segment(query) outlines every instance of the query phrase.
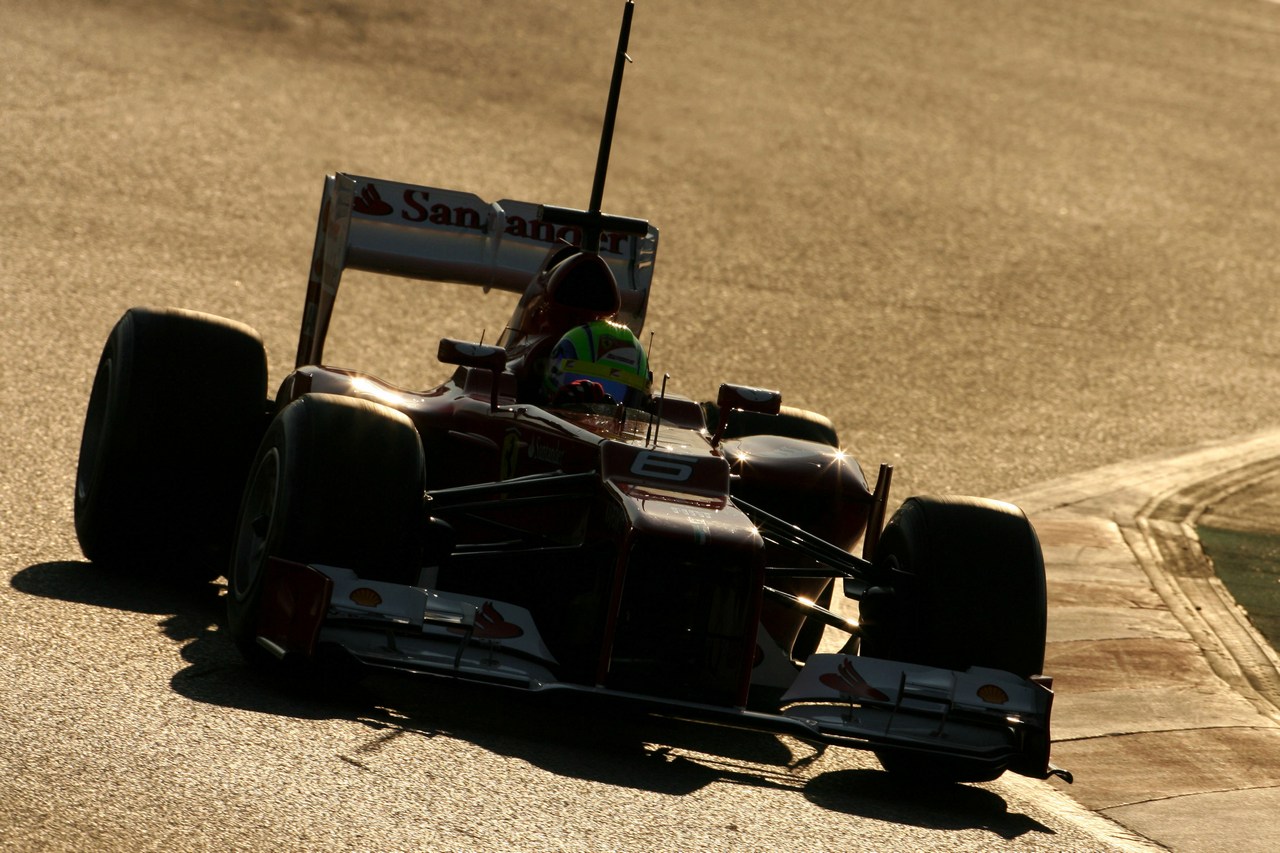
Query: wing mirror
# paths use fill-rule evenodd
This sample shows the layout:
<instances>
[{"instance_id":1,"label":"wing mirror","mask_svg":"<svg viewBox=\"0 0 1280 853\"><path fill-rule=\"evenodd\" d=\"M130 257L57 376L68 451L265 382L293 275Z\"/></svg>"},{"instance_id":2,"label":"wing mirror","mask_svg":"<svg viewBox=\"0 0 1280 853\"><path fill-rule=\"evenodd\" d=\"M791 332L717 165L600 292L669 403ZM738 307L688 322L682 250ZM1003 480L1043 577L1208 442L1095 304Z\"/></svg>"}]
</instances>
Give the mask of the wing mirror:
<instances>
[{"instance_id":1,"label":"wing mirror","mask_svg":"<svg viewBox=\"0 0 1280 853\"><path fill-rule=\"evenodd\" d=\"M503 347L461 341L445 338L440 341L437 357L441 363L502 371L506 364L506 351Z\"/></svg>"},{"instance_id":2,"label":"wing mirror","mask_svg":"<svg viewBox=\"0 0 1280 853\"><path fill-rule=\"evenodd\" d=\"M713 447L717 446L723 438L731 411L736 410L755 412L765 414L776 415L780 412L782 396L779 391L729 384L720 385L717 397L717 405L719 412L719 421L711 443Z\"/></svg>"},{"instance_id":3,"label":"wing mirror","mask_svg":"<svg viewBox=\"0 0 1280 853\"><path fill-rule=\"evenodd\" d=\"M443 363L482 369L491 370L491 408L496 410L500 376L506 367L507 353L503 347L443 338L440 342L437 355L438 360Z\"/></svg>"}]
</instances>

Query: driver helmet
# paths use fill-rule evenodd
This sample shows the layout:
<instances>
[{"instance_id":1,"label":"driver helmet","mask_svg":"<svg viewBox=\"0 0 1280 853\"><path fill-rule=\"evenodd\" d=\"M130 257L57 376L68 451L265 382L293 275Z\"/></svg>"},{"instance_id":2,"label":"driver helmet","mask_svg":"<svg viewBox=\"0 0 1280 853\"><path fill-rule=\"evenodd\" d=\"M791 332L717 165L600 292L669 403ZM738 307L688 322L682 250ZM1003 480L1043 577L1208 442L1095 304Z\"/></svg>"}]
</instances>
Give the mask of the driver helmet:
<instances>
[{"instance_id":1,"label":"driver helmet","mask_svg":"<svg viewBox=\"0 0 1280 853\"><path fill-rule=\"evenodd\" d=\"M596 320L572 329L561 338L551 352L545 383L546 397L553 402L574 384L598 385L613 402L636 406L650 391L650 375L645 352L632 331L625 325L605 320Z\"/></svg>"}]
</instances>

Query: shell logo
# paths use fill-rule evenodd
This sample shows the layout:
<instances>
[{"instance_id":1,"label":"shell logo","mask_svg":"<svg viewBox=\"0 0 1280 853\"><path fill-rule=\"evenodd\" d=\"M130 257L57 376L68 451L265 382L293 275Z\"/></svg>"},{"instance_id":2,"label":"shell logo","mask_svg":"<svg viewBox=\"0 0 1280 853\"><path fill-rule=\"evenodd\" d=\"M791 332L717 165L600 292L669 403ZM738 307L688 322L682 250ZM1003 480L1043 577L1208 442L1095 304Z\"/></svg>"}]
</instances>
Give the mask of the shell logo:
<instances>
[{"instance_id":1,"label":"shell logo","mask_svg":"<svg viewBox=\"0 0 1280 853\"><path fill-rule=\"evenodd\" d=\"M349 595L351 601L361 606L368 607L376 607L382 603L382 598L376 590L366 587L361 587L352 591Z\"/></svg>"},{"instance_id":2,"label":"shell logo","mask_svg":"<svg viewBox=\"0 0 1280 853\"><path fill-rule=\"evenodd\" d=\"M1002 688L994 684L985 684L976 691L979 698L988 703L992 704L1003 705L1009 701L1009 696Z\"/></svg>"}]
</instances>

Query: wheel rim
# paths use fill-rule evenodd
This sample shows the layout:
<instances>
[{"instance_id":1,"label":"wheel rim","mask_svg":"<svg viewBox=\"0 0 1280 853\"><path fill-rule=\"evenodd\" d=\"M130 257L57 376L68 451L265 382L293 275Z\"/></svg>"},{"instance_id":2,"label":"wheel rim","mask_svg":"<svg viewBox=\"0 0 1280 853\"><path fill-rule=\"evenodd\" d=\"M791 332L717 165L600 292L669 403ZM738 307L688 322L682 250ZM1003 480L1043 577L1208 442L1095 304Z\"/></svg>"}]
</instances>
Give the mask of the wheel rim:
<instances>
[{"instance_id":1,"label":"wheel rim","mask_svg":"<svg viewBox=\"0 0 1280 853\"><path fill-rule=\"evenodd\" d=\"M265 562L275 523L275 515L281 468L279 449L272 447L262 458L255 470L251 485L244 499L238 526L231 575L231 592L239 600L248 595Z\"/></svg>"},{"instance_id":2,"label":"wheel rim","mask_svg":"<svg viewBox=\"0 0 1280 853\"><path fill-rule=\"evenodd\" d=\"M100 362L94 379L86 416L77 468L75 497L78 504L84 504L90 496L96 475L96 469L107 421L106 413L111 384L113 363L112 359L104 357Z\"/></svg>"}]
</instances>

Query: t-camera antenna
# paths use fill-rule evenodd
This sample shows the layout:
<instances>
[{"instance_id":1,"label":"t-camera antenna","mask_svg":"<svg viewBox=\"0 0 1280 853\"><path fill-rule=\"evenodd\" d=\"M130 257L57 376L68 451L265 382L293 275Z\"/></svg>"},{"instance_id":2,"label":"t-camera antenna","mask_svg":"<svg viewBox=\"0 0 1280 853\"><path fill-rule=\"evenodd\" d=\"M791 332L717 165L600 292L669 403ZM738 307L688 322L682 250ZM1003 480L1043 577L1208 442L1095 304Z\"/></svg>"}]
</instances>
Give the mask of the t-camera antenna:
<instances>
[{"instance_id":1,"label":"t-camera antenna","mask_svg":"<svg viewBox=\"0 0 1280 853\"><path fill-rule=\"evenodd\" d=\"M593 254L599 254L601 235L606 230L631 234L646 234L649 224L643 220L602 214L601 207L611 148L622 81L626 63L632 61L627 52L635 0L626 0L602 130L589 208L585 211L547 205L541 207L540 217L543 221L580 227L582 234L582 249Z\"/></svg>"}]
</instances>

